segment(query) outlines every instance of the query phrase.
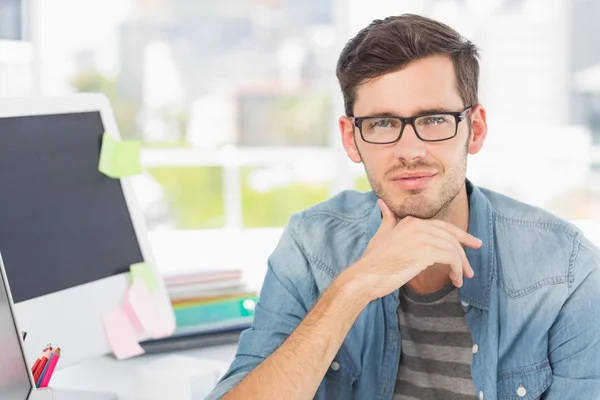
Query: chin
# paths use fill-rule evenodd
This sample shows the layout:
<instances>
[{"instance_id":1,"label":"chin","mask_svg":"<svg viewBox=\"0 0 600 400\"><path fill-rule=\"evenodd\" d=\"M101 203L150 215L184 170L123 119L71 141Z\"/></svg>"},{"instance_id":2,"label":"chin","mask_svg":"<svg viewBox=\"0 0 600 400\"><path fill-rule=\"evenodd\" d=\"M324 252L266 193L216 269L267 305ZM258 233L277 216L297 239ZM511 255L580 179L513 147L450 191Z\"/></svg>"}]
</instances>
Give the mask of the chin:
<instances>
[{"instance_id":1,"label":"chin","mask_svg":"<svg viewBox=\"0 0 600 400\"><path fill-rule=\"evenodd\" d=\"M402 205L395 210L394 210L396 214L399 218L403 218L409 216L421 219L432 219L436 217L440 213L441 209L430 204L426 205L422 205L414 207L407 207L404 205Z\"/></svg>"},{"instance_id":2,"label":"chin","mask_svg":"<svg viewBox=\"0 0 600 400\"><path fill-rule=\"evenodd\" d=\"M426 188L422 189L406 191L404 190L399 194L394 194L384 197L391 201L386 201L392 211L400 218L410 216L421 219L431 219L436 217L440 212L443 206L436 201L433 197L427 195L428 190Z\"/></svg>"}]
</instances>

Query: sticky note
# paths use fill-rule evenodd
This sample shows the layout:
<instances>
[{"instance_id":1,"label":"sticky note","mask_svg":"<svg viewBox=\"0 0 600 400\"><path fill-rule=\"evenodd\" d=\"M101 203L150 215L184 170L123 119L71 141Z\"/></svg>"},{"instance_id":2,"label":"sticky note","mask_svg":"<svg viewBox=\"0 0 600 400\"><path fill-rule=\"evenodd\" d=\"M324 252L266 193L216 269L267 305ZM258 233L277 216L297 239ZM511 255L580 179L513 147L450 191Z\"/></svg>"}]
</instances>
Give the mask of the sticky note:
<instances>
[{"instance_id":1,"label":"sticky note","mask_svg":"<svg viewBox=\"0 0 600 400\"><path fill-rule=\"evenodd\" d=\"M151 268L147 263L137 263L130 266L131 277L133 282L137 279L143 280L146 285L148 289L151 293L155 291L157 285L155 276Z\"/></svg>"},{"instance_id":2,"label":"sticky note","mask_svg":"<svg viewBox=\"0 0 600 400\"><path fill-rule=\"evenodd\" d=\"M145 334L145 329L142 325L135 311L128 300L126 300L123 305L122 310L125 314L131 324L132 328L136 334Z\"/></svg>"},{"instance_id":3,"label":"sticky note","mask_svg":"<svg viewBox=\"0 0 600 400\"><path fill-rule=\"evenodd\" d=\"M120 141L111 135L106 133L103 135L99 163L99 171L108 176L116 179L133 175L141 174L142 170L140 160L140 154L141 144L136 141Z\"/></svg>"},{"instance_id":4,"label":"sticky note","mask_svg":"<svg viewBox=\"0 0 600 400\"><path fill-rule=\"evenodd\" d=\"M173 334L176 327L175 318L171 304L169 300L165 295L158 291L151 293L142 279L135 279L128 292L127 299L131 308L135 313L139 321L147 334L154 339L164 338Z\"/></svg>"},{"instance_id":5,"label":"sticky note","mask_svg":"<svg viewBox=\"0 0 600 400\"><path fill-rule=\"evenodd\" d=\"M120 309L108 313L103 316L103 320L108 342L116 358L120 360L133 357L144 353L144 351L139 344L137 340L136 335L130 321L124 311Z\"/></svg>"}]
</instances>

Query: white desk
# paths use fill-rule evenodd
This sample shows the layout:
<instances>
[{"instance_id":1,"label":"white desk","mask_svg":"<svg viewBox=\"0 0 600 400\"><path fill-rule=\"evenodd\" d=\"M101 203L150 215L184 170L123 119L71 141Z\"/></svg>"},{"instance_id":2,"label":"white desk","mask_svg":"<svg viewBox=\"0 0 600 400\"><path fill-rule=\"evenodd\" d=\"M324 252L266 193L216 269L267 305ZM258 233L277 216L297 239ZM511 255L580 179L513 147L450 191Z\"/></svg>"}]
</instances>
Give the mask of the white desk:
<instances>
[{"instance_id":1,"label":"white desk","mask_svg":"<svg viewBox=\"0 0 600 400\"><path fill-rule=\"evenodd\" d=\"M52 379L51 386L57 389L63 389L87 391L108 392L117 394L120 400L136 400L136 373L138 369L147 363L170 354L178 354L221 361L228 364L232 362L235 355L237 344L230 344L219 346L203 348L191 351L140 356L132 359L119 361L111 357L102 357L77 364L61 370L57 370Z\"/></svg>"},{"instance_id":2,"label":"white desk","mask_svg":"<svg viewBox=\"0 0 600 400\"><path fill-rule=\"evenodd\" d=\"M253 288L258 289L265 275L268 257L277 243L281 234L282 228L270 229L224 230L157 230L149 234L154 254L162 273L167 274L193 272L203 267L211 269L220 268L241 268L244 272L244 279ZM136 400L136 373L139 368L159 358L174 354L178 354L221 361L230 364L234 359L237 343L182 352L168 353L138 357L128 360L118 361L111 357L101 357L57 370L52 378L51 387L61 389L115 393L119 396L119 400ZM237 248L235 252L222 250L232 247ZM203 243L202 251L198 251L198 243Z\"/></svg>"}]
</instances>

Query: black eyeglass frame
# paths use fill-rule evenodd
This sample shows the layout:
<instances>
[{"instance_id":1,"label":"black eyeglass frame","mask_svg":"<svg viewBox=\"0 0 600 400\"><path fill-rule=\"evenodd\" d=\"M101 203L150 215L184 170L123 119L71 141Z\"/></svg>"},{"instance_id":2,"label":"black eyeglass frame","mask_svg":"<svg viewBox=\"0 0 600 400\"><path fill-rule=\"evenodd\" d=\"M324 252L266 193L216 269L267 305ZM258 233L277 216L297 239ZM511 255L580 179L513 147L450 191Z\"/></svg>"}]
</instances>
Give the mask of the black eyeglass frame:
<instances>
[{"instance_id":1,"label":"black eyeglass frame","mask_svg":"<svg viewBox=\"0 0 600 400\"><path fill-rule=\"evenodd\" d=\"M357 127L363 141L372 144L390 144L398 142L401 138L404 130L407 124L411 125L417 137L424 142L439 142L449 140L457 136L459 123L465 119L470 113L474 106L468 106L464 110L455 112L431 112L417 115L410 117L403 117L391 115L378 115L359 117L350 117L353 121L353 125ZM420 136L415 126L415 122L417 119L432 115L446 115L453 116L456 122L454 135L443 139L425 139ZM365 139L362 132L362 122L365 120L372 119L375 118L393 118L401 120L401 126L399 134L395 140L384 142L373 142Z\"/></svg>"}]
</instances>

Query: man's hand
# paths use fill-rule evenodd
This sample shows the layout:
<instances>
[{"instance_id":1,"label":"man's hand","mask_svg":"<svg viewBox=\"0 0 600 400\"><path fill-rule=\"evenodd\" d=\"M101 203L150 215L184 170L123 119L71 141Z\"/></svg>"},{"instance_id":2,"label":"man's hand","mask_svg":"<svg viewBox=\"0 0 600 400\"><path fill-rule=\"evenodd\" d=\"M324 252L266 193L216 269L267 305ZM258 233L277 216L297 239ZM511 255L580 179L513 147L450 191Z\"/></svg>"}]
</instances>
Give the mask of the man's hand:
<instances>
[{"instance_id":1,"label":"man's hand","mask_svg":"<svg viewBox=\"0 0 600 400\"><path fill-rule=\"evenodd\" d=\"M447 222L435 220L424 220L412 217L405 217L399 223L396 216L387 206L383 200L379 199L378 204L382 212L383 219L379 229L370 242L362 258L350 268L360 280L368 284L372 289L370 296L374 299L382 297L402 286L428 267L437 263L450 265L451 269L450 276L455 286L462 287L463 275L469 278L474 274L463 249L463 245L478 249L482 244L481 240Z\"/></svg>"},{"instance_id":2,"label":"man's hand","mask_svg":"<svg viewBox=\"0 0 600 400\"><path fill-rule=\"evenodd\" d=\"M460 243L476 248L482 246L479 240L450 224L443 222L405 218L400 222L380 199L378 203L383 213L383 221L378 231L369 244L362 258L348 268L334 280L298 326L276 350L253 369L242 381L222 398L227 399L313 399L331 363L355 321L369 301L384 296L402 286L424 269L436 263L450 264L452 268L451 277L456 285L461 286L463 274L471 278L473 273ZM273 284L281 285L280 279L272 279ZM295 301L295 296L289 295L288 301ZM286 302L285 297L276 300Z\"/></svg>"}]
</instances>

